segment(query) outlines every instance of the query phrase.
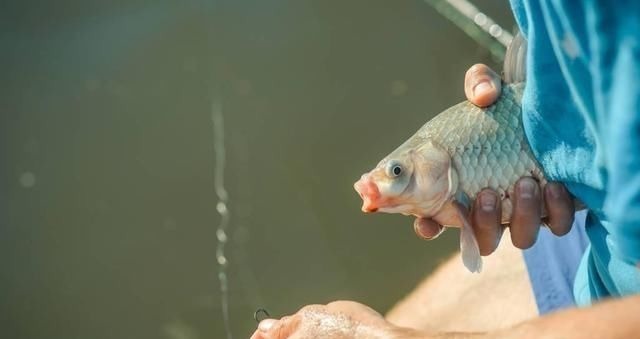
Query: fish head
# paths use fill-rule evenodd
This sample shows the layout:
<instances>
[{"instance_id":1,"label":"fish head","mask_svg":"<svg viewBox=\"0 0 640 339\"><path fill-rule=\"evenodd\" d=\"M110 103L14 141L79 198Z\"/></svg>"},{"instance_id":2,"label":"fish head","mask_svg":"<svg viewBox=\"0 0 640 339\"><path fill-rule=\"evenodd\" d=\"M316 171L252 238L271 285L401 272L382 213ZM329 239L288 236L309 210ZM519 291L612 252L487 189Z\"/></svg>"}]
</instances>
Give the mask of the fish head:
<instances>
[{"instance_id":1,"label":"fish head","mask_svg":"<svg viewBox=\"0 0 640 339\"><path fill-rule=\"evenodd\" d=\"M354 185L355 190L358 192L363 200L362 210L367 213L380 211L383 212L387 209L394 208L399 208L411 195L413 179L413 163L410 152L403 154L398 154L392 157L387 157L378 163L378 165L371 171L362 175L360 179Z\"/></svg>"},{"instance_id":2,"label":"fish head","mask_svg":"<svg viewBox=\"0 0 640 339\"><path fill-rule=\"evenodd\" d=\"M442 148L430 141L425 141L417 145L405 144L380 161L376 167L363 175L353 186L363 200L362 211L368 213L374 212L397 213L426 217L430 217L436 214L446 201L450 199L457 186L457 180L451 164L450 155Z\"/></svg>"}]
</instances>

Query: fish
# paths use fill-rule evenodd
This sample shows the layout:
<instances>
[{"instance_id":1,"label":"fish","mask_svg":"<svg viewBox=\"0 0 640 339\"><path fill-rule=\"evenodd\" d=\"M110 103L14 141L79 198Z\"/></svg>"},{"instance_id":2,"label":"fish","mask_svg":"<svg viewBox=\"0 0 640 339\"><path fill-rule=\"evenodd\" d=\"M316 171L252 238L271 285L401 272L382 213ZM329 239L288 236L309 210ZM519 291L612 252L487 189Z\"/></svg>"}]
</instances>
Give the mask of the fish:
<instances>
[{"instance_id":1,"label":"fish","mask_svg":"<svg viewBox=\"0 0 640 339\"><path fill-rule=\"evenodd\" d=\"M483 188L491 188L499 194L502 205L501 223L508 224L512 213L511 199L516 181L523 176L534 177L543 187L547 182L544 173L531 150L522 125L521 103L525 82L504 84L499 100L489 107L481 108L467 101L460 103L445 110L426 123L412 136L378 163L376 167L363 175L353 186L363 200L362 211L368 213L376 212L393 213L429 218L444 226L460 228L460 247L463 264L472 272L481 272L482 260L477 242L467 214L470 203Z\"/></svg>"}]
</instances>

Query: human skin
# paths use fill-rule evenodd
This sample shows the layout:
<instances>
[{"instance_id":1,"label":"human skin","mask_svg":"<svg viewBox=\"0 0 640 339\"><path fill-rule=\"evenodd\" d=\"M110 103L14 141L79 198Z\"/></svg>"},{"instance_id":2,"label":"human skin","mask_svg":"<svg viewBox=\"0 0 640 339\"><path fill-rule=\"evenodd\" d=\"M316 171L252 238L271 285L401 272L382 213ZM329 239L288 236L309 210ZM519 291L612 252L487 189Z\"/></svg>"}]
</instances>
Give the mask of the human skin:
<instances>
[{"instance_id":1,"label":"human skin","mask_svg":"<svg viewBox=\"0 0 640 339\"><path fill-rule=\"evenodd\" d=\"M307 305L294 314L280 319L268 319L261 322L250 339L288 339L315 338L337 339L384 338L392 339L469 338L516 338L520 339L559 338L613 338L634 338L640 331L640 323L636 317L640 312L640 296L636 296L604 301L587 308L571 308L537 318L530 287L527 292L522 290L528 282L525 272L517 279L518 270L507 269L507 276L497 273L469 283L455 269L457 261L450 260L408 298L414 301L416 296L432 298L422 300L422 306L418 306L416 314L400 314L396 308L385 318L374 310L362 304L351 301L338 301L323 305ZM493 254L487 261L487 266L510 264L499 260L492 262ZM401 303L399 307L406 311L411 308ZM510 274L515 274L516 280L512 283ZM495 252L499 255L503 251L502 247ZM517 280L524 277L524 284ZM457 277L464 280L450 280ZM511 254L508 249L504 254Z\"/></svg>"},{"instance_id":2,"label":"human skin","mask_svg":"<svg viewBox=\"0 0 640 339\"><path fill-rule=\"evenodd\" d=\"M372 322L371 333L379 331L385 335L387 329L411 329L415 331L428 331L432 333L466 332L483 332L498 328L507 327L537 317L537 310L521 252L505 237L496 251L485 259L483 272L476 274L468 272L460 263L460 253L453 256L426 279L410 294L402 300L387 313L385 322ZM332 303L322 306L318 305L301 309L294 317L305 317L306 312L315 311L329 312L333 311L341 313L345 311L341 303ZM364 310L361 315L354 311L352 315L359 321L361 316L367 321L381 319L365 317L371 313L360 307L354 308ZM286 336L264 336L259 329L254 335L253 339L286 338ZM273 324L294 324L285 316L284 322L279 321ZM266 333L276 333L285 329L275 329ZM326 333L317 332L319 337L326 337ZM261 323L263 329L271 323ZM290 338L305 338L302 334ZM350 305L346 310L350 310L354 304L343 304ZM310 338L314 336L309 333L305 333Z\"/></svg>"},{"instance_id":3,"label":"human skin","mask_svg":"<svg viewBox=\"0 0 640 339\"><path fill-rule=\"evenodd\" d=\"M523 177L516 184L513 200L513 212L509 226L511 230L511 241L517 248L526 249L530 247L535 243L541 222L541 199L548 213L548 217L544 221L554 234L560 236L569 232L572 224L575 210L571 197L562 184L550 182L542 190L532 177ZM500 241L504 228L500 223L501 209L499 196L494 190L484 189L478 194L470 211L470 218L479 246L481 255L486 256L493 252ZM475 64L465 74L464 92L469 101L480 107L486 107L495 102L499 96L501 89L501 78L485 64ZM432 239L440 233L443 227L431 219L417 218L414 223L414 230L419 237L427 240Z\"/></svg>"},{"instance_id":4,"label":"human skin","mask_svg":"<svg viewBox=\"0 0 640 339\"><path fill-rule=\"evenodd\" d=\"M522 252L512 244L506 235L492 255L485 258L483 271L479 273L469 273L460 263L460 253L453 256L432 273L411 292L388 311L385 318L396 326L421 330L444 332L460 331L469 332L487 331L510 326L537 317L538 313Z\"/></svg>"},{"instance_id":5,"label":"human skin","mask_svg":"<svg viewBox=\"0 0 640 339\"><path fill-rule=\"evenodd\" d=\"M500 206L497 193L488 189L481 191L470 210L472 225L480 246L481 254L486 255L496 252L486 259L485 271L477 276L466 272L459 264L459 258L453 257L423 282L407 297L395 306L388 314L386 319L365 305L349 301L340 301L327 304L306 306L294 314L280 319L266 319L261 322L251 339L320 338L459 338L511 336L520 333L517 337L524 337L523 329L536 329L532 324L542 323L548 326L557 326L556 322L572 321L573 317L585 317L581 311L567 311L568 315L541 320L536 319L537 310L521 252L516 248L529 248L535 241L541 220L540 207L543 196L548 215L546 223L555 235L564 235L569 231L573 220L574 210L571 198L562 185L551 182L542 190L534 179L525 177L518 181L513 199L514 209L510 225L510 240L502 241L500 250L496 251L505 228L500 223ZM491 105L498 97L501 89L500 77L486 66L479 64L471 67L465 77L465 93L469 101L479 106ZM429 219L419 218L414 222L414 229L417 235L425 239L432 239L441 232L442 226ZM622 308L615 303L601 311L606 312ZM598 331L592 329L579 337L585 337ZM595 317L605 316L596 312Z\"/></svg>"},{"instance_id":6,"label":"human skin","mask_svg":"<svg viewBox=\"0 0 640 339\"><path fill-rule=\"evenodd\" d=\"M381 315L365 305L350 301L338 301L323 305L312 305L306 306L293 315L277 320L271 319L262 321L251 339L290 339L313 338L342 339L386 338L390 339L473 338L517 338L521 339L560 338L603 338L620 339L637 337L640 325L636 318L640 311L640 295L619 299L603 301L588 308L576 308L568 309L530 320L505 328L482 332L440 332L433 330L419 330L396 326L384 319Z\"/></svg>"}]
</instances>

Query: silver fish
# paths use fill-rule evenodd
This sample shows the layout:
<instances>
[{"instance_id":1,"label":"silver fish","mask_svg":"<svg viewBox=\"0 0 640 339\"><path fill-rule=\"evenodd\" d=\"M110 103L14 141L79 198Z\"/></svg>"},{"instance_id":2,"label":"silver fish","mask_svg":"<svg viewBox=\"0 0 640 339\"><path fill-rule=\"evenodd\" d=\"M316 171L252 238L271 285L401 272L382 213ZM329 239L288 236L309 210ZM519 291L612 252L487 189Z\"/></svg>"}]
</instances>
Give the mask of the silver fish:
<instances>
[{"instance_id":1,"label":"silver fish","mask_svg":"<svg viewBox=\"0 0 640 339\"><path fill-rule=\"evenodd\" d=\"M483 188L490 188L499 193L502 201L502 223L508 223L511 216L512 205L510 200L517 180L523 176L533 176L543 185L547 182L541 169L530 149L523 130L521 118L521 101L524 83L504 85L498 102L487 108L480 108L466 101L447 109L428 122L403 144L385 158L372 170L361 177L354 186L363 200L362 211L396 213L430 218L445 226L461 228L460 245L464 265L472 272L479 272L483 266L477 241L467 218L467 206Z\"/></svg>"}]
</instances>

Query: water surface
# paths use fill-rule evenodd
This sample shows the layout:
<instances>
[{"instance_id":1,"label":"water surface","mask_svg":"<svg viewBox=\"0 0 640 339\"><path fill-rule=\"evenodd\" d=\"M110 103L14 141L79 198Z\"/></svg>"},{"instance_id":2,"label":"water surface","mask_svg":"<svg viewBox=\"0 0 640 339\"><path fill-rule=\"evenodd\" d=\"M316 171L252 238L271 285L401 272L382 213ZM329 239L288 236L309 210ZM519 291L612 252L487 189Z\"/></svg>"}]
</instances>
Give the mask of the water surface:
<instances>
[{"instance_id":1,"label":"water surface","mask_svg":"<svg viewBox=\"0 0 640 339\"><path fill-rule=\"evenodd\" d=\"M3 166L0 170L0 287L2 338L224 338L215 255L217 226L211 105L214 95L220 98L225 119L226 154L225 185L229 193L230 229L227 249L231 327L235 338L245 338L254 327L253 310L265 306L274 316L289 313L308 303L322 303L337 299L355 299L384 312L457 248L457 232L449 232L437 242L423 243L413 235L410 218L387 215L363 216L352 182L422 125L433 114L463 98L462 83L465 70L476 61L493 64L488 53L423 2L419 1L120 1L115 3L63 1L35 5L16 1L3 5L0 34L2 75L0 145ZM514 25L505 1L484 9L507 28Z\"/></svg>"}]
</instances>

